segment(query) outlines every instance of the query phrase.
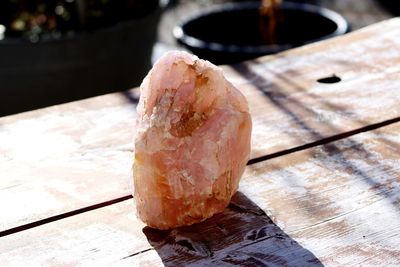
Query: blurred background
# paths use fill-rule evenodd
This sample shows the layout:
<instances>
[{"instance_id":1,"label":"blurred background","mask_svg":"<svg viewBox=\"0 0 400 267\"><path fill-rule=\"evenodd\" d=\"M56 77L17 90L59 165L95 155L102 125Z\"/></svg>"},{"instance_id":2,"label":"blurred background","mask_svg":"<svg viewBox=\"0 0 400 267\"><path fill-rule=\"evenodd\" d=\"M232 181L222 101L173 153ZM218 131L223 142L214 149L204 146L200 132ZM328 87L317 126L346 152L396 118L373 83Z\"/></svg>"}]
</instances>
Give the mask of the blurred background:
<instances>
[{"instance_id":1,"label":"blurred background","mask_svg":"<svg viewBox=\"0 0 400 267\"><path fill-rule=\"evenodd\" d=\"M181 44L172 33L174 28L189 18L204 13L214 6L229 3L243 4L248 1L237 0L100 0L0 0L0 116L6 115L112 92L121 91L138 86L154 62L166 51L176 49L192 49ZM346 31L354 30L399 15L400 2L396 0L291 0L290 2L311 4L320 7L324 7L336 12L348 22L349 26ZM277 33L277 43L297 32L308 32L308 30L290 30L290 27L282 27ZM245 24L237 18L228 31L214 33L217 37L227 35L231 31L232 36L238 35L237 29ZM213 34L211 30L220 24L217 18L210 27L198 26L206 39ZM296 41L293 47L309 42L334 36L328 33L321 37L319 32L309 40ZM276 46L272 41L267 48L271 53L289 48L284 45L275 50ZM238 50L234 40L228 38L226 42L230 50ZM229 60L215 58L214 64L232 63L239 59ZM316 22L310 21L306 29L319 28L314 26ZM215 50L215 45L208 46ZM222 49L217 46L217 53ZM193 53L201 53L193 49Z\"/></svg>"},{"instance_id":2,"label":"blurred background","mask_svg":"<svg viewBox=\"0 0 400 267\"><path fill-rule=\"evenodd\" d=\"M400 0L290 0L290 2L308 3L328 8L341 14L349 23L352 30L356 30L371 24L396 16L400 15ZM163 15L161 21L158 32L158 40L164 44L175 46L176 43L171 32L174 26L184 18L198 13L214 4L223 4L229 2L246 2L242 0L176 0L174 1L170 1L170 6Z\"/></svg>"}]
</instances>

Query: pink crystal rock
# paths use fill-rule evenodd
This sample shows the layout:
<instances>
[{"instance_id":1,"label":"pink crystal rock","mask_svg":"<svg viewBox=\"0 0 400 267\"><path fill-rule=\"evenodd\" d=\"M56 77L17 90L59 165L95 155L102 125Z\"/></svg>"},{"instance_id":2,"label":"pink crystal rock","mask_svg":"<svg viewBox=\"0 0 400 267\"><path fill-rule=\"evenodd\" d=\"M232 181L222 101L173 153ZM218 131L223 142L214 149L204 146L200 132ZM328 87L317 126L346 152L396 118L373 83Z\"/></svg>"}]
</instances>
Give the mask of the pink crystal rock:
<instances>
[{"instance_id":1,"label":"pink crystal rock","mask_svg":"<svg viewBox=\"0 0 400 267\"><path fill-rule=\"evenodd\" d=\"M139 217L152 228L165 229L191 224L202 221L223 210L229 203L238 186L239 181L249 157L252 124L246 99L234 86L225 79L221 70L210 62L202 60L185 52L174 51L166 54L156 63L141 85L141 95L137 110L137 131L135 141L134 180L134 196Z\"/></svg>"}]
</instances>

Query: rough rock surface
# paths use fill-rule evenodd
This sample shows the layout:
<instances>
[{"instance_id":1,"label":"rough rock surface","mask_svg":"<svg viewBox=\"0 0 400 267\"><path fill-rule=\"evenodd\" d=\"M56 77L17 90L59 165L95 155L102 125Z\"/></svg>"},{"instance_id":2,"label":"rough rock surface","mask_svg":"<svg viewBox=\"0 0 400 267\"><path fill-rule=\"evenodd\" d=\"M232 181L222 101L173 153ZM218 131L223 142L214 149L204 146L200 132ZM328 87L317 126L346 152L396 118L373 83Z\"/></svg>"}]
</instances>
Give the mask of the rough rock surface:
<instances>
[{"instance_id":1,"label":"rough rock surface","mask_svg":"<svg viewBox=\"0 0 400 267\"><path fill-rule=\"evenodd\" d=\"M236 191L250 154L251 120L246 99L234 86L225 79L221 70L209 62L202 60L185 52L174 51L166 54L157 62L142 83L140 100L138 105L137 130L135 141L134 180L134 196L139 217L152 228L166 229L191 224L202 221L223 210L229 203L232 196Z\"/></svg>"}]
</instances>

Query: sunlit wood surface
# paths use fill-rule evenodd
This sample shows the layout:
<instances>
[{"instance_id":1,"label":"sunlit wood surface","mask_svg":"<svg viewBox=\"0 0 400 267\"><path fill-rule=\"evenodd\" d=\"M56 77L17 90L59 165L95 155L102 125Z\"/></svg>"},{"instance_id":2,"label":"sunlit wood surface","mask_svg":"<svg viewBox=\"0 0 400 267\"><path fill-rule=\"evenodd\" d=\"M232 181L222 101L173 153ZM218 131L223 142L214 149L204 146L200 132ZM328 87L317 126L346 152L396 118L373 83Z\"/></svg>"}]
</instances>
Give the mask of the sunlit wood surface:
<instances>
[{"instance_id":1,"label":"sunlit wood surface","mask_svg":"<svg viewBox=\"0 0 400 267\"><path fill-rule=\"evenodd\" d=\"M131 196L133 143L138 89L123 93L112 94L6 117L0 118L0 265L117 265L144 266L165 264L169 266L204 265L250 266L313 265L400 265L400 19L392 19L344 36L232 66L223 66L226 75L248 98L253 120L252 156L237 193L226 211L202 223L168 231L160 231L148 228L135 217L134 200Z\"/></svg>"}]
</instances>

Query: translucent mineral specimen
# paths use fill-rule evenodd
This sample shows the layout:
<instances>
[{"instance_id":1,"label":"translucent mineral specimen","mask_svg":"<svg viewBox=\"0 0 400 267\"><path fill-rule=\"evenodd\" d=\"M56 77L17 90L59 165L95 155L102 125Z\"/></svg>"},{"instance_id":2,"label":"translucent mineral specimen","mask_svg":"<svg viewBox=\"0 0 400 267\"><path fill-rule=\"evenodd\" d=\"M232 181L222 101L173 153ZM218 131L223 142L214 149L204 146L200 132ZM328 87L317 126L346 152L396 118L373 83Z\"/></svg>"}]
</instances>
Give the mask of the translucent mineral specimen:
<instances>
[{"instance_id":1,"label":"translucent mineral specimen","mask_svg":"<svg viewBox=\"0 0 400 267\"><path fill-rule=\"evenodd\" d=\"M234 86L225 79L221 70L209 62L202 60L185 52L174 51L166 54L157 62L142 83L140 100L137 109L137 131L135 141L134 180L134 196L139 217L152 228L165 229L191 224L202 221L223 210L229 203L232 196L237 190L239 181L249 157L252 124L246 99Z\"/></svg>"}]
</instances>

